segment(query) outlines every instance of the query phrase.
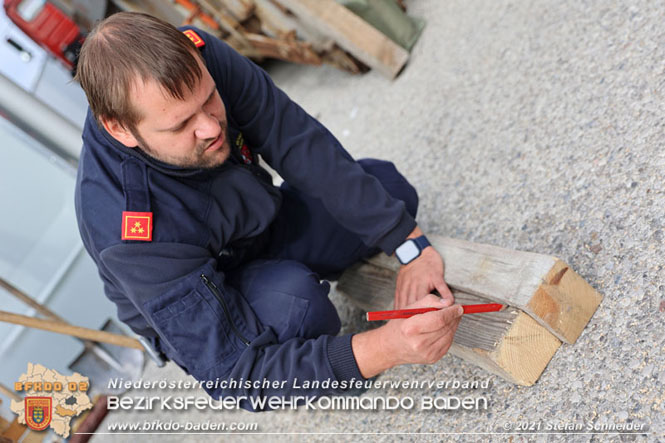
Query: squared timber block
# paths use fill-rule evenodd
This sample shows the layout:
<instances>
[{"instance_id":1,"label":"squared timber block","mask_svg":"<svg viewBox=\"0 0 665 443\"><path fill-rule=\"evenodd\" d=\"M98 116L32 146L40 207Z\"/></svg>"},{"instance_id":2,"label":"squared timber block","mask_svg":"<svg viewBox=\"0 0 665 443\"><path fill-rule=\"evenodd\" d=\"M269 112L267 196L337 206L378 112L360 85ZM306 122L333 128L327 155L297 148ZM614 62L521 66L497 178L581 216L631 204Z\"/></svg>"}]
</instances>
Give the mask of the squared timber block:
<instances>
[{"instance_id":1,"label":"squared timber block","mask_svg":"<svg viewBox=\"0 0 665 443\"><path fill-rule=\"evenodd\" d=\"M603 297L563 262L555 257L539 254L510 250L493 246L436 236L428 236L432 244L441 254L445 263L445 278L458 304L471 304L497 302L509 306L504 311L477 315L464 315L460 323L450 353L464 359L517 384L532 385L539 377L562 342L573 343L579 336L600 303ZM346 295L359 307L366 310L392 309L396 277L400 264L395 258L380 254L349 269L340 278L337 289Z\"/></svg>"}]
</instances>

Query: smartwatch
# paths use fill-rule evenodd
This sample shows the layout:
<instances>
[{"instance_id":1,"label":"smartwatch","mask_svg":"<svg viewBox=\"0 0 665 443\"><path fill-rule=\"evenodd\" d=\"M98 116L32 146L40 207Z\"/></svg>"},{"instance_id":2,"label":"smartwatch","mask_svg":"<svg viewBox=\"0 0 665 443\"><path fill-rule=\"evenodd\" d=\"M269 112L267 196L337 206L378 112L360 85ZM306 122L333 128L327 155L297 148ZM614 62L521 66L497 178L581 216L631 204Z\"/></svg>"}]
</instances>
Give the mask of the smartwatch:
<instances>
[{"instance_id":1,"label":"smartwatch","mask_svg":"<svg viewBox=\"0 0 665 443\"><path fill-rule=\"evenodd\" d=\"M398 259L402 265L406 265L420 256L423 249L431 245L426 237L423 235L413 239L408 239L403 243L395 250L395 254Z\"/></svg>"}]
</instances>

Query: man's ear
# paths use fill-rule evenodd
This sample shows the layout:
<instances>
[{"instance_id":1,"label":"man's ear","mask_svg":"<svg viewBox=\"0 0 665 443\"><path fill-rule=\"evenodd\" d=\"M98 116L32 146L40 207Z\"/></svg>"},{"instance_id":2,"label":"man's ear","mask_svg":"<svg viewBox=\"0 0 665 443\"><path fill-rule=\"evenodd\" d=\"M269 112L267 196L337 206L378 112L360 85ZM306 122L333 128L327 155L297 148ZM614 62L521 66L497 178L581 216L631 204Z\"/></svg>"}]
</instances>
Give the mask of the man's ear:
<instances>
[{"instance_id":1,"label":"man's ear","mask_svg":"<svg viewBox=\"0 0 665 443\"><path fill-rule=\"evenodd\" d=\"M129 148L133 148L138 146L138 143L132 132L117 121L116 119L112 118L106 119L102 117L101 121L104 127L109 134L118 141Z\"/></svg>"}]
</instances>

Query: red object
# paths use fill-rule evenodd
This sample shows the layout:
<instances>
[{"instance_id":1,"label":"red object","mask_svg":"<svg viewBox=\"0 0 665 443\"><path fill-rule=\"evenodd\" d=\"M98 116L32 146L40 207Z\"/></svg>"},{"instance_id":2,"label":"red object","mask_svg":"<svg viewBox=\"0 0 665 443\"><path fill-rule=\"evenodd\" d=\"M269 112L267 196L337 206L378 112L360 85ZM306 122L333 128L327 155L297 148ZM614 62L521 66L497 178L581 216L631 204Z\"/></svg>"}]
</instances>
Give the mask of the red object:
<instances>
[{"instance_id":1,"label":"red object","mask_svg":"<svg viewBox=\"0 0 665 443\"><path fill-rule=\"evenodd\" d=\"M367 321L374 321L396 319L409 318L415 315L434 311L442 309L441 308L430 307L426 308L420 308L397 310L380 311L368 312L366 316ZM465 314L470 314L500 311L504 309L505 305L494 303L489 304L462 305Z\"/></svg>"},{"instance_id":2,"label":"red object","mask_svg":"<svg viewBox=\"0 0 665 443\"><path fill-rule=\"evenodd\" d=\"M70 443L85 443L89 441L108 412L107 403L107 396L102 395L94 400L94 405L92 409L89 413L78 426L70 437L69 440Z\"/></svg>"},{"instance_id":3,"label":"red object","mask_svg":"<svg viewBox=\"0 0 665 443\"><path fill-rule=\"evenodd\" d=\"M205 43L201 37L195 32L189 29L182 32L194 43L197 48L201 47L205 45Z\"/></svg>"},{"instance_id":4,"label":"red object","mask_svg":"<svg viewBox=\"0 0 665 443\"><path fill-rule=\"evenodd\" d=\"M122 223L121 240L127 240L152 241L153 216L151 212L136 212L124 211L122 215Z\"/></svg>"},{"instance_id":5,"label":"red object","mask_svg":"<svg viewBox=\"0 0 665 443\"><path fill-rule=\"evenodd\" d=\"M52 4L47 2L40 6L38 1L32 0L5 0L4 5L7 16L24 32L37 43L45 47L71 69L73 68L75 55L69 49L82 43L83 37L78 26L65 14Z\"/></svg>"},{"instance_id":6,"label":"red object","mask_svg":"<svg viewBox=\"0 0 665 443\"><path fill-rule=\"evenodd\" d=\"M463 306L464 310L464 314L470 314L491 312L495 312L503 310L505 306L501 304L493 303L489 304L464 305Z\"/></svg>"},{"instance_id":7,"label":"red object","mask_svg":"<svg viewBox=\"0 0 665 443\"><path fill-rule=\"evenodd\" d=\"M31 429L38 431L42 431L48 427L52 418L52 397L38 397L30 396L28 397L24 397L24 418L27 426Z\"/></svg>"}]
</instances>

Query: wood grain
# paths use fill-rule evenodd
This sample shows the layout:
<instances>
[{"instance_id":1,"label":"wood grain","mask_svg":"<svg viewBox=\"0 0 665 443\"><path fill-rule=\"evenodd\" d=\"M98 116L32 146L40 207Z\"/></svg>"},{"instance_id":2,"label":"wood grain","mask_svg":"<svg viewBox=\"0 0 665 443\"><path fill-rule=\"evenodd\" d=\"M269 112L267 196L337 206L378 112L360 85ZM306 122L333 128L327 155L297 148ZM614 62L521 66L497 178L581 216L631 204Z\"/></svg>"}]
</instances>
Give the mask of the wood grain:
<instances>
[{"instance_id":1,"label":"wood grain","mask_svg":"<svg viewBox=\"0 0 665 443\"><path fill-rule=\"evenodd\" d=\"M318 31L332 39L341 47L366 64L392 79L398 74L405 65L409 56L408 52L345 7L332 0L278 0L278 3L286 7L304 23L310 23L315 26Z\"/></svg>"}]
</instances>

